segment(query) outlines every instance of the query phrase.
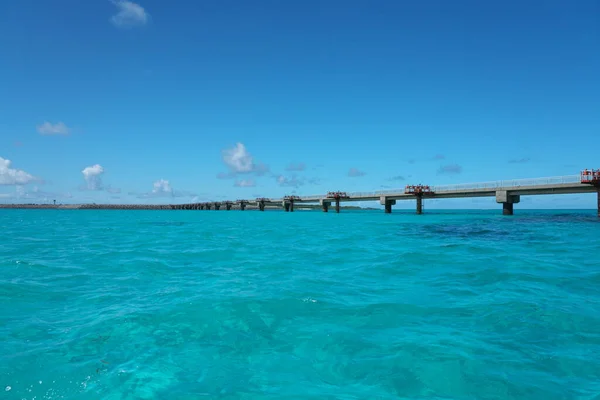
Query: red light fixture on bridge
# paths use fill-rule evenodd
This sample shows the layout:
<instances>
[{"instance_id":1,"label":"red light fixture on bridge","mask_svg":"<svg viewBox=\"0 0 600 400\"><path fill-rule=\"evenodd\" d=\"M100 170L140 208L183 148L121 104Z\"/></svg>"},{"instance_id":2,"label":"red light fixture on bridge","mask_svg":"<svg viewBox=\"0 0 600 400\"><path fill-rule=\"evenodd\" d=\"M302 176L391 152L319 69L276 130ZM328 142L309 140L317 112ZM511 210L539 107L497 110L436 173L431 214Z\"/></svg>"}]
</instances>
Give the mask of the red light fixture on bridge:
<instances>
[{"instance_id":1,"label":"red light fixture on bridge","mask_svg":"<svg viewBox=\"0 0 600 400\"><path fill-rule=\"evenodd\" d=\"M600 169L596 170L592 169L590 170L586 169L582 171L581 172L581 183L584 184L590 184L598 186L600 185Z\"/></svg>"},{"instance_id":2,"label":"red light fixture on bridge","mask_svg":"<svg viewBox=\"0 0 600 400\"><path fill-rule=\"evenodd\" d=\"M423 185L419 184L420 185L407 185L405 188L405 194L422 195L430 195L434 194L434 192L431 187L427 185Z\"/></svg>"},{"instance_id":3,"label":"red light fixture on bridge","mask_svg":"<svg viewBox=\"0 0 600 400\"><path fill-rule=\"evenodd\" d=\"M346 192L342 192L338 191L336 192L328 192L327 194L327 198L332 198L338 200L342 198L349 198L349 197Z\"/></svg>"}]
</instances>

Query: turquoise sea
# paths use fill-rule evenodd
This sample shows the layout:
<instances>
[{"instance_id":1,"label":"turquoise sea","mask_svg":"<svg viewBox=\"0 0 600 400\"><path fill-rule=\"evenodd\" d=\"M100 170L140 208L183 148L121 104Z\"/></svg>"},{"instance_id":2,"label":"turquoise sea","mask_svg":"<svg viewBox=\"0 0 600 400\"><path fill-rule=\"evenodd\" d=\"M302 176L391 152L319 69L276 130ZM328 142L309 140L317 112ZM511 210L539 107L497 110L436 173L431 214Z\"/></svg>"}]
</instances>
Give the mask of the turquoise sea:
<instances>
[{"instance_id":1,"label":"turquoise sea","mask_svg":"<svg viewBox=\"0 0 600 400\"><path fill-rule=\"evenodd\" d=\"M3 235L0 245L0 399L570 399L600 399L600 222L593 211L516 211L513 217L503 217L500 211L429 211L421 216L398 212L388 215L380 211L311 212L27 210L0 210Z\"/></svg>"}]
</instances>

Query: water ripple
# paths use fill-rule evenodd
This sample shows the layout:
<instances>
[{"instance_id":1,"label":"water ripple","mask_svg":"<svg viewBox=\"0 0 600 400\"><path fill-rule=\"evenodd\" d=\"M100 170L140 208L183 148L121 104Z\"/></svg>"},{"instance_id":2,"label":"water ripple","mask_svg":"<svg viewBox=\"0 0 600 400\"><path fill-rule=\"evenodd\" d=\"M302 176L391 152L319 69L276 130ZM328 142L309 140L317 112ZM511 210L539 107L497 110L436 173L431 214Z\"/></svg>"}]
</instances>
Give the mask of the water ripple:
<instances>
[{"instance_id":1,"label":"water ripple","mask_svg":"<svg viewBox=\"0 0 600 400\"><path fill-rule=\"evenodd\" d=\"M511 219L487 213L429 213L423 216L369 212L334 213L105 211L0 210L6 238L0 245L0 382L5 398L140 399L168 398L273 399L443 398L464 399L577 399L598 396L600 380L600 254L600 225L590 212L523 212Z\"/></svg>"}]
</instances>

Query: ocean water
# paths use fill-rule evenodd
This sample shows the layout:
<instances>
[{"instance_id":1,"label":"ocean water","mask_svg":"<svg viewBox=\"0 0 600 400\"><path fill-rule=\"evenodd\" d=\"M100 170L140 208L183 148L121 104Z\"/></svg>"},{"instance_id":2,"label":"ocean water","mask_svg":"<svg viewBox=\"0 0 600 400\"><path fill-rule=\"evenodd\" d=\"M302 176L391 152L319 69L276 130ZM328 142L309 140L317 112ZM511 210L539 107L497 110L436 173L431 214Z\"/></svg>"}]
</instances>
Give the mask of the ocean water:
<instances>
[{"instance_id":1,"label":"ocean water","mask_svg":"<svg viewBox=\"0 0 600 400\"><path fill-rule=\"evenodd\" d=\"M0 399L552 399L600 399L600 222L593 211L517 211L514 217L501 217L500 211L403 213L347 211L340 214L315 212L24 210L0 210L3 234L0 244Z\"/></svg>"}]
</instances>

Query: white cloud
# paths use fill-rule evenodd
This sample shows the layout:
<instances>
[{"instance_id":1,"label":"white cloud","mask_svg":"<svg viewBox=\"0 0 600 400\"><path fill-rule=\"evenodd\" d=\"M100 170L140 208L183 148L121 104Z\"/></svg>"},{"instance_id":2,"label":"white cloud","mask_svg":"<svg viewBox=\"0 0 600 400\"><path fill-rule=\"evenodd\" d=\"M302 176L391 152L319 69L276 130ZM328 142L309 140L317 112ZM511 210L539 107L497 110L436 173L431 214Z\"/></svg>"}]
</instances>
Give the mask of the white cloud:
<instances>
[{"instance_id":1,"label":"white cloud","mask_svg":"<svg viewBox=\"0 0 600 400\"><path fill-rule=\"evenodd\" d=\"M35 200L45 202L51 202L52 200L59 199L71 198L72 197L70 193L62 193L45 192L39 189L39 187L35 186L30 190L28 190L23 186L19 185L15 187L15 192L11 193L5 193L0 195L0 198L6 198L15 201Z\"/></svg>"},{"instance_id":2,"label":"white cloud","mask_svg":"<svg viewBox=\"0 0 600 400\"><path fill-rule=\"evenodd\" d=\"M173 191L168 180L161 179L159 180L154 182L153 187L152 193L157 194L171 194L174 192Z\"/></svg>"},{"instance_id":3,"label":"white cloud","mask_svg":"<svg viewBox=\"0 0 600 400\"><path fill-rule=\"evenodd\" d=\"M67 135L70 133L71 129L62 122L59 122L55 124L46 121L42 124L37 126L37 130L39 134L46 135Z\"/></svg>"},{"instance_id":4,"label":"white cloud","mask_svg":"<svg viewBox=\"0 0 600 400\"><path fill-rule=\"evenodd\" d=\"M11 168L11 161L7 159L0 157L0 185L23 185L35 181L36 179L35 177L25 171Z\"/></svg>"},{"instance_id":5,"label":"white cloud","mask_svg":"<svg viewBox=\"0 0 600 400\"><path fill-rule=\"evenodd\" d=\"M172 198L181 197L189 197L193 198L198 196L198 194L188 191L182 191L173 189L169 181L164 179L159 179L153 183L153 187L152 191L145 193L140 193L130 192L129 195L134 195L142 199L154 198L167 197L167 198L174 197Z\"/></svg>"},{"instance_id":6,"label":"white cloud","mask_svg":"<svg viewBox=\"0 0 600 400\"><path fill-rule=\"evenodd\" d=\"M96 165L86 167L82 172L86 181L87 185L87 189L92 190L103 190L102 178L101 178L104 171L103 167L98 164L94 164Z\"/></svg>"},{"instance_id":7,"label":"white cloud","mask_svg":"<svg viewBox=\"0 0 600 400\"><path fill-rule=\"evenodd\" d=\"M261 163L255 163L252 155L247 150L244 144L239 142L232 148L226 149L222 151L223 162L226 164L230 171L228 174L220 173L217 177L221 179L224 179L232 177L236 174L254 173L259 176L266 174L270 170L267 166Z\"/></svg>"},{"instance_id":8,"label":"white cloud","mask_svg":"<svg viewBox=\"0 0 600 400\"><path fill-rule=\"evenodd\" d=\"M223 160L228 167L234 172L239 173L246 173L250 172L254 169L254 165L253 158L246 148L244 144L238 142L233 148L223 150Z\"/></svg>"},{"instance_id":9,"label":"white cloud","mask_svg":"<svg viewBox=\"0 0 600 400\"><path fill-rule=\"evenodd\" d=\"M348 176L351 177L360 177L365 175L365 172L359 170L355 168L351 168L348 172Z\"/></svg>"},{"instance_id":10,"label":"white cloud","mask_svg":"<svg viewBox=\"0 0 600 400\"><path fill-rule=\"evenodd\" d=\"M133 2L125 0L115 0L111 2L118 8L118 12L110 18L111 23L116 26L122 28L146 25L149 20L149 15L142 6Z\"/></svg>"},{"instance_id":11,"label":"white cloud","mask_svg":"<svg viewBox=\"0 0 600 400\"><path fill-rule=\"evenodd\" d=\"M250 180L239 180L235 182L234 186L237 187L255 187L256 185L255 181L252 179L248 179Z\"/></svg>"}]
</instances>

